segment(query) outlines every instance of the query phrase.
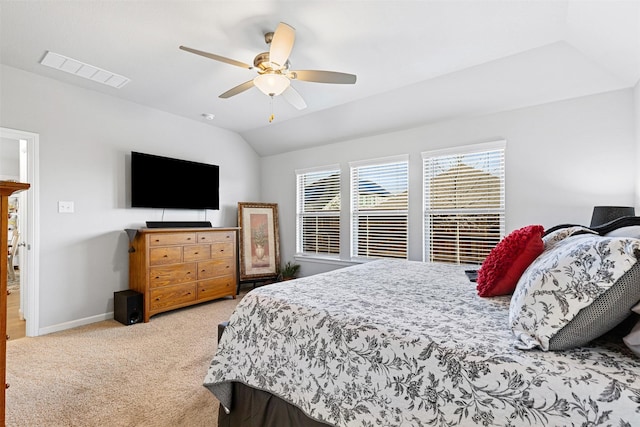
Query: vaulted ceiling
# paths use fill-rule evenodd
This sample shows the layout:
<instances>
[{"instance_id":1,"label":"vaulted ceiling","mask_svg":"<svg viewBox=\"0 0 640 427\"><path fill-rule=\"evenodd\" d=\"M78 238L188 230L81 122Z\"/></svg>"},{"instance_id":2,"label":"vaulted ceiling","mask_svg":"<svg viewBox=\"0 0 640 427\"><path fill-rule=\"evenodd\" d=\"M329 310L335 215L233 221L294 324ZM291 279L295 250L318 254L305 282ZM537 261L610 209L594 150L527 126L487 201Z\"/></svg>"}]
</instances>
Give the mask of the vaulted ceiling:
<instances>
[{"instance_id":1,"label":"vaulted ceiling","mask_svg":"<svg viewBox=\"0 0 640 427\"><path fill-rule=\"evenodd\" d=\"M595 0L501 1L331 1L131 1L0 1L0 63L240 133L263 156L455 117L495 112L630 87L640 80L640 1ZM296 41L290 56L292 69L330 70L357 74L356 85L339 85L292 81L292 85L306 101L307 109L297 110L280 97L271 99L254 88L226 100L217 95L256 76L255 72L188 53L177 48L184 45L250 64L258 53L268 50L263 34L274 30L280 21L296 28ZM39 63L48 50L129 78L131 82L118 89L43 66ZM212 121L202 117L203 112L216 115ZM271 112L276 116L271 124L268 120Z\"/></svg>"}]
</instances>

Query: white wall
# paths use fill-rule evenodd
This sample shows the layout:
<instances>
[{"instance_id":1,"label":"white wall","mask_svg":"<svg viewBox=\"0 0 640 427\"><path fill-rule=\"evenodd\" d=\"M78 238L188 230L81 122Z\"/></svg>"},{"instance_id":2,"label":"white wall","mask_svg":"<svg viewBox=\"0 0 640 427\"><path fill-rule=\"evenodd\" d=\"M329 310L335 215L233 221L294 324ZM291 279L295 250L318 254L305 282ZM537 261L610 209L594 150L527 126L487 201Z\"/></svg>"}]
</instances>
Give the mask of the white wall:
<instances>
[{"instance_id":1,"label":"white wall","mask_svg":"<svg viewBox=\"0 0 640 427\"><path fill-rule=\"evenodd\" d=\"M635 125L636 149L636 180L635 199L635 203L636 215L640 215L640 82L639 80L634 89Z\"/></svg>"},{"instance_id":2,"label":"white wall","mask_svg":"<svg viewBox=\"0 0 640 427\"><path fill-rule=\"evenodd\" d=\"M458 119L390 133L262 158L262 196L264 201L279 203L282 260L291 260L295 252L295 169L338 163L342 165L343 174L348 175L348 161L388 156L406 153L410 155L410 214L409 259L420 260L422 255L422 209L421 152L448 147L506 139L506 232L530 224L541 224L548 227L561 223L589 224L593 205L628 205L634 202L636 171L636 142L634 134L633 90L623 90L598 95L484 116ZM332 269L335 265L302 262L301 275ZM342 195L347 194L348 177L343 176ZM348 236L349 226L343 223L342 234ZM343 212L343 218L348 218L348 212Z\"/></svg>"},{"instance_id":3,"label":"white wall","mask_svg":"<svg viewBox=\"0 0 640 427\"><path fill-rule=\"evenodd\" d=\"M48 331L86 319L97 318L113 310L113 291L128 289L128 242L124 228L143 226L146 220L162 220L162 209L129 209L129 157L132 150L216 164L220 166L220 211L196 211L167 211L163 220L210 220L216 226L233 226L237 224L236 207L238 201L260 200L259 179L259 158L250 146L235 133L66 84L9 67L1 66L0 126L37 133L40 137L40 245L39 249L40 261L40 330ZM57 214L57 201L74 201L75 214Z\"/></svg>"},{"instance_id":4,"label":"white wall","mask_svg":"<svg viewBox=\"0 0 640 427\"><path fill-rule=\"evenodd\" d=\"M20 145L19 141L6 138L0 138L0 180L19 180L20 172Z\"/></svg>"}]
</instances>

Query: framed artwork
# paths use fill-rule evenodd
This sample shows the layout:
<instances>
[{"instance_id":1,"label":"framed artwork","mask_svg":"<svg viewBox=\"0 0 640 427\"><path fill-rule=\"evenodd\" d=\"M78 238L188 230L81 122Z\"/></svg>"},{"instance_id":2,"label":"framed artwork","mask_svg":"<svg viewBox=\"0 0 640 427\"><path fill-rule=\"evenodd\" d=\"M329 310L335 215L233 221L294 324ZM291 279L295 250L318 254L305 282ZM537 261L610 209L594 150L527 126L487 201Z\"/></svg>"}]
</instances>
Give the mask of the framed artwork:
<instances>
[{"instance_id":1,"label":"framed artwork","mask_svg":"<svg viewBox=\"0 0 640 427\"><path fill-rule=\"evenodd\" d=\"M278 275L280 262L279 247L278 213L277 204L267 203L238 202L238 225L240 229L240 281L259 279L274 278Z\"/></svg>"}]
</instances>

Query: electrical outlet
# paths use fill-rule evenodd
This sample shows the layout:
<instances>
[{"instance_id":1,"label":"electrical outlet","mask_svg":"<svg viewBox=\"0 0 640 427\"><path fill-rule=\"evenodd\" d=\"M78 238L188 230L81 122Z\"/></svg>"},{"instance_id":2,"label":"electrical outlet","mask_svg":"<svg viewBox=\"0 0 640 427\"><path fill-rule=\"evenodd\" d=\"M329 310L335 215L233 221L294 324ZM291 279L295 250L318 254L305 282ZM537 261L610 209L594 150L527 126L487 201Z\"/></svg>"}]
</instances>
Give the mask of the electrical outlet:
<instances>
[{"instance_id":1,"label":"electrical outlet","mask_svg":"<svg viewBox=\"0 0 640 427\"><path fill-rule=\"evenodd\" d=\"M72 201L59 201L58 204L58 213L74 213L74 202Z\"/></svg>"}]
</instances>

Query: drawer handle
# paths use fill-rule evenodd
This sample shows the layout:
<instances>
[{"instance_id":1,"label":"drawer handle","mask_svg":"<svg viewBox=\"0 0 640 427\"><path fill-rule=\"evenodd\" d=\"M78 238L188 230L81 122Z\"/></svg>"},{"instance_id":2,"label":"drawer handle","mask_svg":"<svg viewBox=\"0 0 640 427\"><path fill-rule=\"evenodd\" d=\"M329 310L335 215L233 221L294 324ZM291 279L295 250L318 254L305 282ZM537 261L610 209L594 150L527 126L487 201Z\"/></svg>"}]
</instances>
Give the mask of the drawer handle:
<instances>
[{"instance_id":1,"label":"drawer handle","mask_svg":"<svg viewBox=\"0 0 640 427\"><path fill-rule=\"evenodd\" d=\"M165 253L164 258L167 258L169 256L166 254Z\"/></svg>"},{"instance_id":2,"label":"drawer handle","mask_svg":"<svg viewBox=\"0 0 640 427\"><path fill-rule=\"evenodd\" d=\"M202 269L201 271L202 273L206 272L206 269Z\"/></svg>"},{"instance_id":3,"label":"drawer handle","mask_svg":"<svg viewBox=\"0 0 640 427\"><path fill-rule=\"evenodd\" d=\"M160 298L158 297L154 300L159 301L160 301Z\"/></svg>"},{"instance_id":4,"label":"drawer handle","mask_svg":"<svg viewBox=\"0 0 640 427\"><path fill-rule=\"evenodd\" d=\"M196 255L197 255L200 253L198 252L193 253Z\"/></svg>"},{"instance_id":5,"label":"drawer handle","mask_svg":"<svg viewBox=\"0 0 640 427\"><path fill-rule=\"evenodd\" d=\"M158 239L156 239L155 242L160 242L160 240Z\"/></svg>"},{"instance_id":6,"label":"drawer handle","mask_svg":"<svg viewBox=\"0 0 640 427\"><path fill-rule=\"evenodd\" d=\"M191 240L190 236L189 238L188 236L187 240Z\"/></svg>"},{"instance_id":7,"label":"drawer handle","mask_svg":"<svg viewBox=\"0 0 640 427\"><path fill-rule=\"evenodd\" d=\"M190 292L186 293L187 296L192 294L190 293L192 292Z\"/></svg>"},{"instance_id":8,"label":"drawer handle","mask_svg":"<svg viewBox=\"0 0 640 427\"><path fill-rule=\"evenodd\" d=\"M156 276L155 279L160 279L160 276Z\"/></svg>"}]
</instances>

